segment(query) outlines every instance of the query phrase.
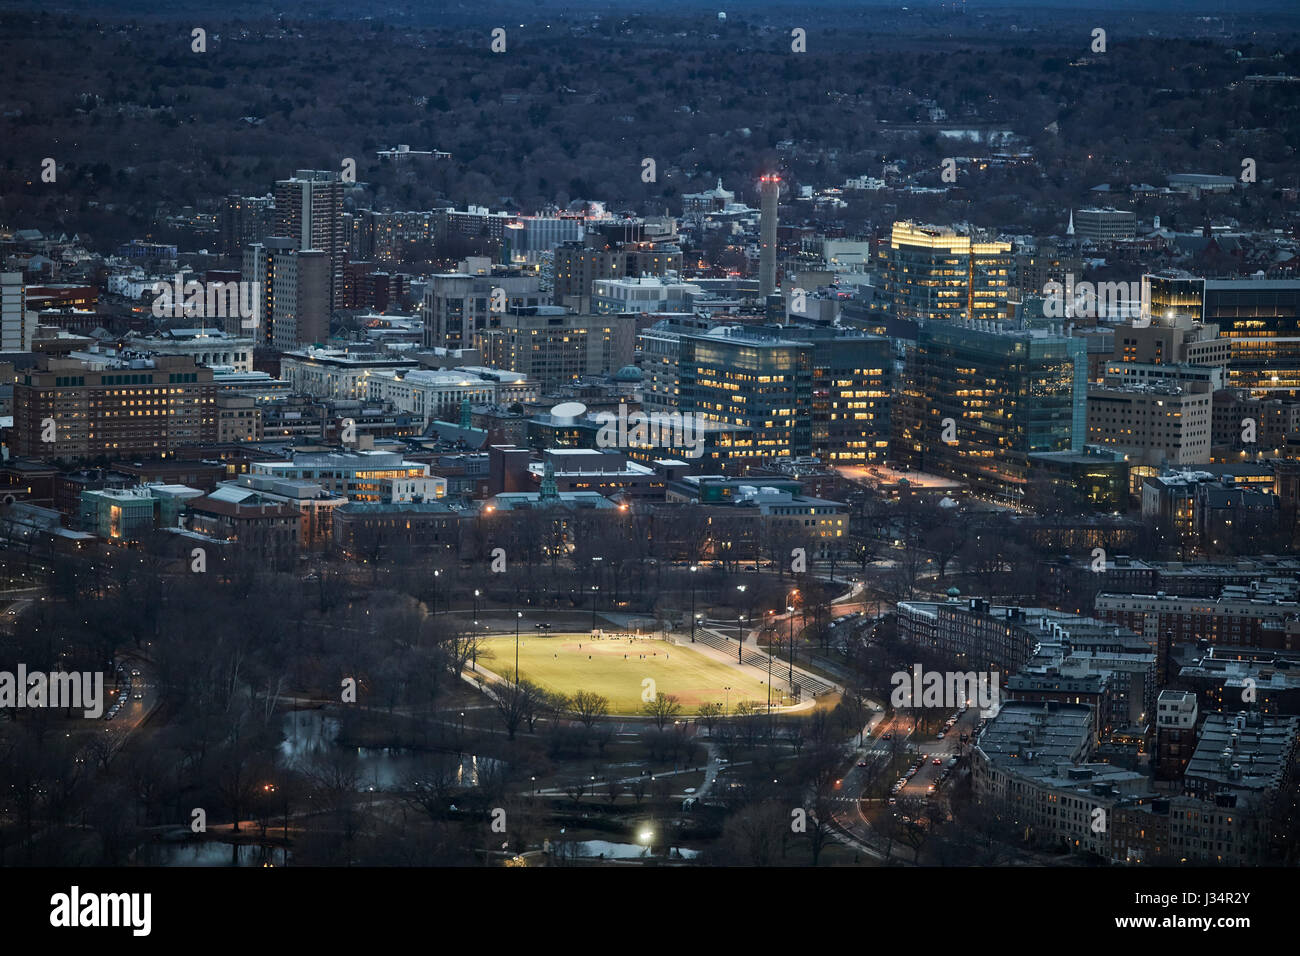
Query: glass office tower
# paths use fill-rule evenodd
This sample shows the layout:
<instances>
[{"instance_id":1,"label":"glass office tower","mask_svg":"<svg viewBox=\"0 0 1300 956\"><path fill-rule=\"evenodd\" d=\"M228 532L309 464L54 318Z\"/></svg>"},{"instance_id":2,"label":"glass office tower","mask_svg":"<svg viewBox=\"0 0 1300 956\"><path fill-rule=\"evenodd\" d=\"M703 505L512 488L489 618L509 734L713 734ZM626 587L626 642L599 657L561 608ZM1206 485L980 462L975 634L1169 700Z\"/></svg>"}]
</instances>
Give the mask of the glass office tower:
<instances>
[{"instance_id":1,"label":"glass office tower","mask_svg":"<svg viewBox=\"0 0 1300 956\"><path fill-rule=\"evenodd\" d=\"M898 450L900 462L910 467L967 481L975 494L1006 501L1021 501L1027 484L1028 454L1082 449L1086 430L1086 346L1083 340L1045 330L1003 330L992 324L931 322L920 329L916 348L908 355L906 380L901 395Z\"/></svg>"},{"instance_id":2,"label":"glass office tower","mask_svg":"<svg viewBox=\"0 0 1300 956\"><path fill-rule=\"evenodd\" d=\"M738 327L722 327L700 335L682 335L681 344L679 405L682 411L751 429L756 457L812 455L812 421L813 345L808 341L783 338L769 330Z\"/></svg>"}]
</instances>

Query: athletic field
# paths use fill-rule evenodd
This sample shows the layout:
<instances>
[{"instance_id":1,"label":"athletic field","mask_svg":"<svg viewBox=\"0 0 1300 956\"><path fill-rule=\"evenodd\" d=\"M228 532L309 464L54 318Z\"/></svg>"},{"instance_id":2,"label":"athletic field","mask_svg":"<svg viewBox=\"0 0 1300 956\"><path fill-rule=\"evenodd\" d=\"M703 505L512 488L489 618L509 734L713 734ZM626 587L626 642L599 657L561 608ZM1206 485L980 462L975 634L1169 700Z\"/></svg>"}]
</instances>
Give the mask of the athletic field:
<instances>
[{"instance_id":1,"label":"athletic field","mask_svg":"<svg viewBox=\"0 0 1300 956\"><path fill-rule=\"evenodd\" d=\"M766 677L751 667L739 669L696 651L687 643L672 644L649 638L618 638L607 632L604 638L593 640L588 634L520 635L519 675L551 691L571 695L583 689L609 698L611 714L640 714L643 707L643 681L649 677L658 693L677 696L684 716L693 716L700 703L715 701L733 710L740 700L767 703ZM491 653L478 658L487 668L507 679L513 679L515 671L515 639L513 635L486 638L482 646Z\"/></svg>"}]
</instances>

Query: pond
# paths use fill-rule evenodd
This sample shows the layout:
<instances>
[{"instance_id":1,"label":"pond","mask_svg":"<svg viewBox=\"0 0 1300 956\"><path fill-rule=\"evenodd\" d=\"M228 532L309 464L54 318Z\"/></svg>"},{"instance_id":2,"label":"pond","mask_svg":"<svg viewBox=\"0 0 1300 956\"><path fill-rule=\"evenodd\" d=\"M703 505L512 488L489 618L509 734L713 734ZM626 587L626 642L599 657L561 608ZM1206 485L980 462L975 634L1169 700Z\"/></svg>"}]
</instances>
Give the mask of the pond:
<instances>
[{"instance_id":1,"label":"pond","mask_svg":"<svg viewBox=\"0 0 1300 956\"><path fill-rule=\"evenodd\" d=\"M217 867L229 866L258 867L269 865L279 867L286 865L286 850L281 847L250 844L231 844L214 841L149 844L140 847L136 852L133 862L139 865L160 866Z\"/></svg>"},{"instance_id":2,"label":"pond","mask_svg":"<svg viewBox=\"0 0 1300 956\"><path fill-rule=\"evenodd\" d=\"M355 754L359 791L395 789L404 780L416 776L444 760L455 760L458 755L398 748L346 747L338 743L340 721L323 711L294 711L285 715L283 725L284 738L280 747L286 766L308 772L323 760L341 754ZM500 761L472 754L461 754L455 773L454 785L469 788L478 787L480 774L499 768Z\"/></svg>"}]
</instances>

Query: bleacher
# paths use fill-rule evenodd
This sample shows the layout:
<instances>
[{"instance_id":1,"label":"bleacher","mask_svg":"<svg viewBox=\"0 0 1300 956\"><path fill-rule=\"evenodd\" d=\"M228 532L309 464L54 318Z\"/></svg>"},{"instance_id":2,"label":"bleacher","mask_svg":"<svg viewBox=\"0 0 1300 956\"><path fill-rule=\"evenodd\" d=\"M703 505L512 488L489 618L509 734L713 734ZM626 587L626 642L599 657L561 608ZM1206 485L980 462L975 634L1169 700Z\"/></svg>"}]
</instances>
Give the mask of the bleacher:
<instances>
[{"instance_id":1,"label":"bleacher","mask_svg":"<svg viewBox=\"0 0 1300 956\"><path fill-rule=\"evenodd\" d=\"M719 636L701 627L696 628L696 640L724 653L734 659L737 652L737 642L733 639ZM796 670L793 683L801 695L819 696L832 690L832 686L826 682ZM740 663L751 666L763 673L765 679L768 672L768 655L751 649L745 649L741 652ZM779 677L783 683L789 683L789 668L774 657L771 664L771 672L774 679Z\"/></svg>"}]
</instances>

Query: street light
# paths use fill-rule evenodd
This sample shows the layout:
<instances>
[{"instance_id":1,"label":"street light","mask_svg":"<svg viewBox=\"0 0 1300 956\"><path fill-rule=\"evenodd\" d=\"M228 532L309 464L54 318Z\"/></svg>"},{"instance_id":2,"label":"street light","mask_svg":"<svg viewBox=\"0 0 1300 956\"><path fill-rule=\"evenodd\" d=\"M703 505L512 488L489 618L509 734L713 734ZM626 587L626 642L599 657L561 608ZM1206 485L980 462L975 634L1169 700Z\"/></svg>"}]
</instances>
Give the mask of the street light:
<instances>
[{"instance_id":1,"label":"street light","mask_svg":"<svg viewBox=\"0 0 1300 956\"><path fill-rule=\"evenodd\" d=\"M741 632L741 626L744 620L744 615L738 616L738 662L743 664L743 635ZM747 588L744 584L736 586L738 591L743 595Z\"/></svg>"},{"instance_id":2,"label":"street light","mask_svg":"<svg viewBox=\"0 0 1300 956\"><path fill-rule=\"evenodd\" d=\"M729 710L729 693L732 687L728 686L724 686L724 690L726 694L724 706L724 717Z\"/></svg>"},{"instance_id":3,"label":"street light","mask_svg":"<svg viewBox=\"0 0 1300 956\"><path fill-rule=\"evenodd\" d=\"M519 630L522 612L517 610L516 627L516 640L515 669L515 683L518 684L519 678Z\"/></svg>"},{"instance_id":4,"label":"street light","mask_svg":"<svg viewBox=\"0 0 1300 956\"><path fill-rule=\"evenodd\" d=\"M599 590L599 585L592 585L591 589L593 594L592 601L592 617L591 630L593 634L596 629L596 615L597 593Z\"/></svg>"},{"instance_id":5,"label":"street light","mask_svg":"<svg viewBox=\"0 0 1300 956\"><path fill-rule=\"evenodd\" d=\"M696 595L696 591L695 587L696 583L695 573L699 568L695 565L690 565L691 579L691 595L692 599L691 612L691 642L695 643L695 636L696 618L695 611L696 605L695 601Z\"/></svg>"},{"instance_id":6,"label":"street light","mask_svg":"<svg viewBox=\"0 0 1300 956\"><path fill-rule=\"evenodd\" d=\"M436 616L437 610L437 583L441 572L439 568L433 571L434 584L433 582L432 601L432 613Z\"/></svg>"},{"instance_id":7,"label":"street light","mask_svg":"<svg viewBox=\"0 0 1300 956\"><path fill-rule=\"evenodd\" d=\"M481 593L479 589L474 589L474 617L477 619L479 608L479 598ZM475 621L475 625L477 626L477 620Z\"/></svg>"},{"instance_id":8,"label":"street light","mask_svg":"<svg viewBox=\"0 0 1300 956\"><path fill-rule=\"evenodd\" d=\"M769 717L769 738L771 735L772 728L771 677L772 657L770 640L767 658L768 673L767 678L767 710Z\"/></svg>"},{"instance_id":9,"label":"street light","mask_svg":"<svg viewBox=\"0 0 1300 956\"><path fill-rule=\"evenodd\" d=\"M794 607L791 605L787 607L789 627L788 632L790 645L789 658L789 679L791 690L793 695L794 686L793 681L793 660L794 656L793 633L793 615Z\"/></svg>"}]
</instances>

